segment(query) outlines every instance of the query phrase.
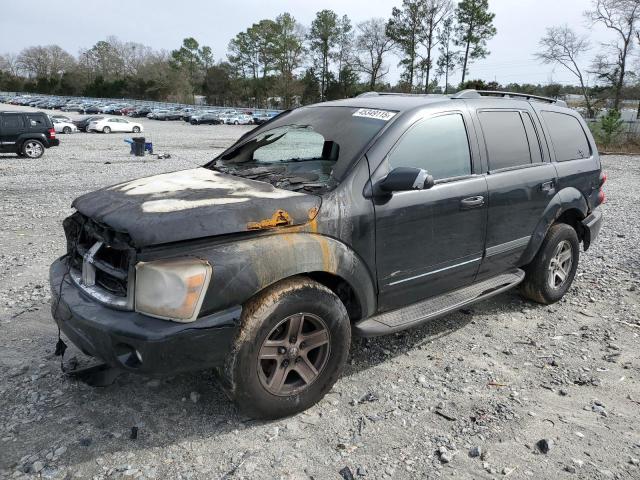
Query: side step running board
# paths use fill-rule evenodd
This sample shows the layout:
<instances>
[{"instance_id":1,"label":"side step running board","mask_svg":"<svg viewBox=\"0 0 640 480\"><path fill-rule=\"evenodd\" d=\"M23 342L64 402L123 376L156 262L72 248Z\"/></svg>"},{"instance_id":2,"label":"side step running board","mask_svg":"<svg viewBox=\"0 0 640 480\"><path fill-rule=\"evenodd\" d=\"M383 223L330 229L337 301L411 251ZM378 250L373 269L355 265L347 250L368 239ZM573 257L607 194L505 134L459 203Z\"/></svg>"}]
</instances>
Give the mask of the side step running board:
<instances>
[{"instance_id":1,"label":"side step running board","mask_svg":"<svg viewBox=\"0 0 640 480\"><path fill-rule=\"evenodd\" d=\"M524 280L525 272L519 268L514 270L466 287L431 298L402 308L364 319L354 325L354 335L365 337L384 335L413 327L435 318L449 313L467 305L489 298L513 287Z\"/></svg>"}]
</instances>

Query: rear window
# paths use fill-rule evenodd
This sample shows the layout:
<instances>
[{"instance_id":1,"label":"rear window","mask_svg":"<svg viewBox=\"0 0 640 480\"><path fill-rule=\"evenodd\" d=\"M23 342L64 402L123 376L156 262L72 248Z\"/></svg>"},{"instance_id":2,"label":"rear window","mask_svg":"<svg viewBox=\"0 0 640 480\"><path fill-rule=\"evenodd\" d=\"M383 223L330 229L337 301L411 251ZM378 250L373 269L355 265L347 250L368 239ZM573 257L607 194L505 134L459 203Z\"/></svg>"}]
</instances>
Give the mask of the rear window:
<instances>
[{"instance_id":1,"label":"rear window","mask_svg":"<svg viewBox=\"0 0 640 480\"><path fill-rule=\"evenodd\" d=\"M520 112L516 111L482 111L478 113L485 141L489 164L489 171L526 165L532 163L528 139Z\"/></svg>"},{"instance_id":2,"label":"rear window","mask_svg":"<svg viewBox=\"0 0 640 480\"><path fill-rule=\"evenodd\" d=\"M556 160L560 162L578 159L587 158L591 156L591 150L585 133L578 119L570 115L556 112L547 111L543 111L542 115L549 131L554 150L556 154Z\"/></svg>"}]
</instances>

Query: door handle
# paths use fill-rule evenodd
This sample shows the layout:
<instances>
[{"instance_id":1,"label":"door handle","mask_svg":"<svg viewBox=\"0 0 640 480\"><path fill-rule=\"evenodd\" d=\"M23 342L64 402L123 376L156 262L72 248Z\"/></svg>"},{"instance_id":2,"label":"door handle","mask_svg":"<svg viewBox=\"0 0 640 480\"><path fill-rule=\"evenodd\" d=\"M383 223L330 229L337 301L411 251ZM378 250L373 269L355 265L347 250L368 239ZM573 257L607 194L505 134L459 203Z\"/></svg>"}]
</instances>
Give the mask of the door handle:
<instances>
[{"instance_id":1,"label":"door handle","mask_svg":"<svg viewBox=\"0 0 640 480\"><path fill-rule=\"evenodd\" d=\"M462 200L461 199L460 205L461 209L467 209L476 208L484 205L484 197L482 196L475 196L473 197L469 197Z\"/></svg>"},{"instance_id":2,"label":"door handle","mask_svg":"<svg viewBox=\"0 0 640 480\"><path fill-rule=\"evenodd\" d=\"M540 189L543 191L550 192L554 190L554 181L551 180L543 183L540 185Z\"/></svg>"}]
</instances>

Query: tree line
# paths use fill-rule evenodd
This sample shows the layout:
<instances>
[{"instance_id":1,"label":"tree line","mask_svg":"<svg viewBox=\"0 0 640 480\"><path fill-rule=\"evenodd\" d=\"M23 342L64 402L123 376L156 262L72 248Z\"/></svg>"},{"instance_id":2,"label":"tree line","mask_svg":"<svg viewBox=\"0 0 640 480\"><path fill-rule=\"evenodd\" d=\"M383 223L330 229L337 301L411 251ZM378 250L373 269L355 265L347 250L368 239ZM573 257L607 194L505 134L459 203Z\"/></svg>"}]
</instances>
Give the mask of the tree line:
<instances>
[{"instance_id":1,"label":"tree line","mask_svg":"<svg viewBox=\"0 0 640 480\"><path fill-rule=\"evenodd\" d=\"M489 55L487 42L496 35L495 16L489 9L488 0L462 0L454 4L452 0L403 0L401 6L392 8L389 18L372 18L356 24L348 17L327 9L317 12L310 25L302 25L290 12L258 21L231 39L225 51L215 55L212 48L189 36L173 51L157 50L139 43L123 41L111 36L73 55L56 45L27 47L20 52L0 55L0 91L25 91L65 95L162 100L190 103L198 96L204 96L209 104L283 108L321 101L349 97L371 90L419 93L447 93L464 87L505 88L495 83L468 79L469 66ZM627 58L640 37L636 27L640 0L593 0L593 9L586 14L591 21L605 25L617 39L599 51L593 62L593 71L582 72L579 59L591 48L587 38L565 26L549 27L536 55L540 62L559 64L576 76L576 86L509 84L507 88L534 94L547 94L556 92L585 94L589 111L593 95L613 93L617 107L629 86L630 75ZM400 79L392 84L388 77L390 65L399 59ZM597 79L595 85L588 85L589 77Z\"/></svg>"}]
</instances>

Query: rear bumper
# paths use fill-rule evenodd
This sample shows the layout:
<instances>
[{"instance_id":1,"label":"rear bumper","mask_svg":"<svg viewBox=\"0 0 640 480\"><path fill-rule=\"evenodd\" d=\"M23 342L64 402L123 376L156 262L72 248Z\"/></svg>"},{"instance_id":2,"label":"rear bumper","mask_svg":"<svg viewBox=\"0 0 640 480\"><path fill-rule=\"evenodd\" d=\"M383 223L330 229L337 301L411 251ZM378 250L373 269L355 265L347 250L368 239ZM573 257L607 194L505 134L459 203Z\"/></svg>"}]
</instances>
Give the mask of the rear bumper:
<instances>
[{"instance_id":1,"label":"rear bumper","mask_svg":"<svg viewBox=\"0 0 640 480\"><path fill-rule=\"evenodd\" d=\"M602 213L600 209L596 208L593 212L582 221L582 224L584 228L584 238L583 242L585 251L589 248L590 244L596 239L598 235L602 225Z\"/></svg>"},{"instance_id":2,"label":"rear bumper","mask_svg":"<svg viewBox=\"0 0 640 480\"><path fill-rule=\"evenodd\" d=\"M49 139L48 142L48 147L57 146L61 145L60 144L60 140L56 138L54 139Z\"/></svg>"},{"instance_id":3,"label":"rear bumper","mask_svg":"<svg viewBox=\"0 0 640 480\"><path fill-rule=\"evenodd\" d=\"M221 366L230 350L237 328L241 307L235 307L186 324L156 319L131 311L119 311L103 306L87 297L74 285L66 274L67 268L64 256L50 266L50 281L52 293L52 314L57 324L68 339L85 353L95 357L114 367L148 375L170 375L181 372Z\"/></svg>"}]
</instances>

